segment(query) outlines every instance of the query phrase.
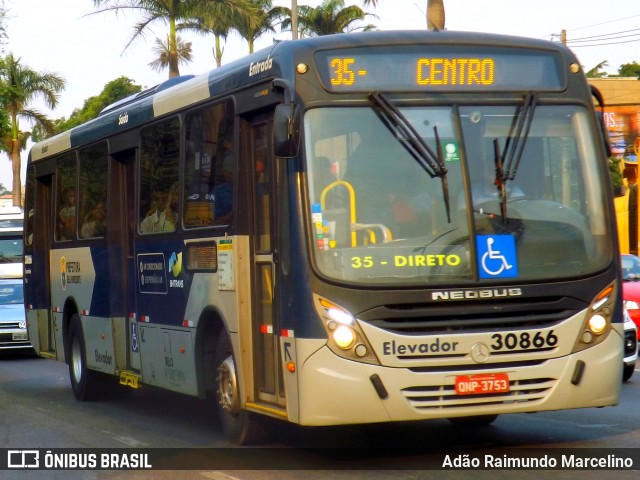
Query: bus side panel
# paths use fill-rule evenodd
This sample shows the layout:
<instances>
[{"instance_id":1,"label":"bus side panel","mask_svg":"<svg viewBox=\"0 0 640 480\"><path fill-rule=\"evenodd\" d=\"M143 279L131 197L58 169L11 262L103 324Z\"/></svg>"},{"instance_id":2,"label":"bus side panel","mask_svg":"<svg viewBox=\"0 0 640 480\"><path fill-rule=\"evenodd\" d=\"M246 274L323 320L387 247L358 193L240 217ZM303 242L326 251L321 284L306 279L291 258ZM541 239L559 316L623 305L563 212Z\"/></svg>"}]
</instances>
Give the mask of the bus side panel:
<instances>
[{"instance_id":1,"label":"bus side panel","mask_svg":"<svg viewBox=\"0 0 640 480\"><path fill-rule=\"evenodd\" d=\"M89 368L109 374L115 374L115 360L112 323L111 319L89 316L81 316L81 320L82 324L86 348L87 364Z\"/></svg>"},{"instance_id":2,"label":"bus side panel","mask_svg":"<svg viewBox=\"0 0 640 480\"><path fill-rule=\"evenodd\" d=\"M67 362L64 346L64 332L62 327L63 323L63 312L54 312L51 313L53 329L53 343L52 348L55 349L55 357L57 361ZM40 324L44 326L48 320L44 315L39 317L44 321Z\"/></svg>"},{"instance_id":3,"label":"bus side panel","mask_svg":"<svg viewBox=\"0 0 640 480\"><path fill-rule=\"evenodd\" d=\"M140 340L140 351L142 370L142 379L145 384L157 386L161 386L161 368L160 348L158 336L158 326L139 324Z\"/></svg>"}]
</instances>

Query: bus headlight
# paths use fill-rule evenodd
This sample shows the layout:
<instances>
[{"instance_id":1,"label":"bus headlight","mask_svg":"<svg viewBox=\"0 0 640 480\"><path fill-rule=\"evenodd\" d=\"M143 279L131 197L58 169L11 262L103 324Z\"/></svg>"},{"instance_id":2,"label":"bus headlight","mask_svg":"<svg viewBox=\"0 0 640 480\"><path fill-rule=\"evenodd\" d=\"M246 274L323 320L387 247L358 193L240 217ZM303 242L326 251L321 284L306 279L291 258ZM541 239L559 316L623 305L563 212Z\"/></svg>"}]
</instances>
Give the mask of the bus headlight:
<instances>
[{"instance_id":1,"label":"bus headlight","mask_svg":"<svg viewBox=\"0 0 640 480\"><path fill-rule=\"evenodd\" d=\"M612 329L612 323L616 306L618 288L616 283L612 283L600 292L593 300L587 312L582 329L574 347L574 352L582 350L598 344L604 341L608 336Z\"/></svg>"},{"instance_id":2,"label":"bus headlight","mask_svg":"<svg viewBox=\"0 0 640 480\"><path fill-rule=\"evenodd\" d=\"M333 338L337 346L344 350L348 349L352 346L355 341L356 337L355 332L350 328L346 326L343 325L339 326L332 332Z\"/></svg>"},{"instance_id":3,"label":"bus headlight","mask_svg":"<svg viewBox=\"0 0 640 480\"><path fill-rule=\"evenodd\" d=\"M341 357L362 362L379 365L379 362L363 332L358 323L357 319L345 308L331 301L314 294L314 305L326 331L328 336L327 346L331 349L332 352Z\"/></svg>"},{"instance_id":4,"label":"bus headlight","mask_svg":"<svg viewBox=\"0 0 640 480\"><path fill-rule=\"evenodd\" d=\"M607 324L607 320L602 315L596 314L598 315L594 315L589 319L588 326L591 332L596 335L600 335L606 330Z\"/></svg>"}]
</instances>

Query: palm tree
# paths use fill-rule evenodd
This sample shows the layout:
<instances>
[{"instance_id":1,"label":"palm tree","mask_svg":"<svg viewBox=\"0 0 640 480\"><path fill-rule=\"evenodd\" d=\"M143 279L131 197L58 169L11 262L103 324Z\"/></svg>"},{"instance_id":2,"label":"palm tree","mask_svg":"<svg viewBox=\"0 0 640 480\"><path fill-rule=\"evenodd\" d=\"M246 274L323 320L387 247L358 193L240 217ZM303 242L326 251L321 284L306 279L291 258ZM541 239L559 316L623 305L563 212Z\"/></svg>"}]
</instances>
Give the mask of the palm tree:
<instances>
[{"instance_id":1,"label":"palm tree","mask_svg":"<svg viewBox=\"0 0 640 480\"><path fill-rule=\"evenodd\" d=\"M134 27L134 33L124 49L125 50L140 36L144 37L151 24L160 22L168 23L169 27L167 46L170 51L168 57L169 77L180 76L179 65L180 61L177 49L176 23L180 20L188 19L190 11L193 7L194 0L93 0L94 6L99 9L96 13L103 13L111 10L117 14L126 11L133 11L139 13L143 18Z\"/></svg>"},{"instance_id":2,"label":"palm tree","mask_svg":"<svg viewBox=\"0 0 640 480\"><path fill-rule=\"evenodd\" d=\"M111 10L117 14L126 11L133 11L139 13L143 18L134 27L134 33L124 49L129 47L136 38L145 35L150 28L151 23L166 22L169 26L168 40L166 45L170 51L168 57L169 77L180 76L179 63L192 60L179 57L179 45L177 39L177 25L179 21L187 22L197 17L200 12L213 6L221 6L233 9L241 9L245 4L245 0L93 0L94 6L101 9L94 13L103 13Z\"/></svg>"},{"instance_id":3,"label":"palm tree","mask_svg":"<svg viewBox=\"0 0 640 480\"><path fill-rule=\"evenodd\" d=\"M160 71L170 66L175 63L189 63L192 59L192 42L183 42L179 36L176 36L176 48L172 47L169 35L166 36L166 41L162 41L159 37L155 41L154 52L157 58L148 64L149 66L158 71Z\"/></svg>"},{"instance_id":4,"label":"palm tree","mask_svg":"<svg viewBox=\"0 0 640 480\"><path fill-rule=\"evenodd\" d=\"M241 18L250 16L252 12L248 0L237 0L234 2L206 1L201 3L197 8L192 11L193 18L181 23L177 26L178 30L192 30L202 34L213 34L215 43L212 49L214 58L218 67L222 65L222 56L224 52L223 44L233 28L236 21Z\"/></svg>"},{"instance_id":5,"label":"palm tree","mask_svg":"<svg viewBox=\"0 0 640 480\"><path fill-rule=\"evenodd\" d=\"M298 6L298 21L301 33L301 36L317 36L345 32L350 32L358 30L372 30L376 28L374 25L357 25L357 22L363 21L365 17L372 14L365 13L360 7L354 6L344 7L345 3L344 0L325 0L322 4L315 8L303 5ZM282 28L285 29L291 27L291 18L286 18L282 24Z\"/></svg>"},{"instance_id":6,"label":"palm tree","mask_svg":"<svg viewBox=\"0 0 640 480\"><path fill-rule=\"evenodd\" d=\"M19 119L24 118L48 132L53 132L55 128L53 122L42 113L34 109L29 108L29 104L38 97L42 98L46 106L52 109L58 104L58 93L65 88L65 80L56 73L39 73L20 63L20 58L14 58L13 54L9 54L0 65L0 76L5 88L5 107L9 118L10 132L1 139L2 145L7 152L12 163L13 181L13 205L21 206L21 158L20 153L25 147L31 132L24 132L20 130Z\"/></svg>"},{"instance_id":7,"label":"palm tree","mask_svg":"<svg viewBox=\"0 0 640 480\"><path fill-rule=\"evenodd\" d=\"M253 53L255 40L265 33L270 32L275 32L274 25L285 18L290 17L291 10L285 7L273 7L272 0L249 0L250 5L254 8L254 15L243 17L238 17L234 23L235 30L248 42L249 53Z\"/></svg>"}]
</instances>

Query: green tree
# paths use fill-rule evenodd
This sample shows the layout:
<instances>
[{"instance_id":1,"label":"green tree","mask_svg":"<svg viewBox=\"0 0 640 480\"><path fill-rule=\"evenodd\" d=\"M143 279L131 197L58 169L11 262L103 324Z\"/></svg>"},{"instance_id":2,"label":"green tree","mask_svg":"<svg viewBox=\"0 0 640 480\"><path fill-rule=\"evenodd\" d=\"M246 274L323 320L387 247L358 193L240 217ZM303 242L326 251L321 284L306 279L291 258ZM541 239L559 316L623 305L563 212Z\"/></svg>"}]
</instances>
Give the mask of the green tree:
<instances>
[{"instance_id":1,"label":"green tree","mask_svg":"<svg viewBox=\"0 0 640 480\"><path fill-rule=\"evenodd\" d=\"M244 5L245 0L93 0L94 6L99 9L96 13L102 13L111 11L117 14L122 12L133 11L140 14L143 18L134 27L134 34L126 45L125 50L131 45L134 40L150 31L152 24L163 23L169 25L169 31L167 35L166 48L168 52L166 59L169 69L169 78L180 76L179 63L184 62L189 62L191 58L181 57L180 53L184 54L185 50L180 48L177 35L177 25L181 22L189 22L198 16L201 11L214 5L222 5L233 8Z\"/></svg>"},{"instance_id":2,"label":"green tree","mask_svg":"<svg viewBox=\"0 0 640 480\"><path fill-rule=\"evenodd\" d=\"M253 53L255 41L262 35L268 32L275 32L274 24L275 25L291 15L290 9L283 7L273 7L271 0L249 0L255 11L254 16L240 17L235 20L234 25L235 30L247 41L249 49L249 53Z\"/></svg>"},{"instance_id":3,"label":"green tree","mask_svg":"<svg viewBox=\"0 0 640 480\"><path fill-rule=\"evenodd\" d=\"M90 97L84 101L82 108L75 109L67 119L63 117L54 121L55 130L53 134L61 133L72 128L95 118L108 106L116 102L141 91L142 87L136 84L129 78L122 76L107 83L100 94ZM31 138L35 141L39 141L49 137L53 133L45 131L36 125L33 129Z\"/></svg>"},{"instance_id":4,"label":"green tree","mask_svg":"<svg viewBox=\"0 0 640 480\"><path fill-rule=\"evenodd\" d=\"M317 36L361 30L373 30L377 27L373 25L362 25L361 22L368 16L374 16L376 15L365 13L359 6L351 6L345 7L345 0L324 0L322 4L315 8L303 5L298 6L298 22L301 36ZM282 24L282 29L291 28L291 18L286 18Z\"/></svg>"},{"instance_id":5,"label":"green tree","mask_svg":"<svg viewBox=\"0 0 640 480\"><path fill-rule=\"evenodd\" d=\"M631 63L622 64L619 68L618 71L619 76L624 77L635 77L640 79L640 65L635 60Z\"/></svg>"},{"instance_id":6,"label":"green tree","mask_svg":"<svg viewBox=\"0 0 640 480\"><path fill-rule=\"evenodd\" d=\"M176 30L177 22L189 19L195 0L93 0L94 6L99 9L96 13L112 12L119 13L130 11L140 14L142 18L134 27L134 33L124 49L125 50L138 38L145 35L151 28L151 24L158 23L168 24L169 28L167 47L171 53L168 57L169 77L180 76L179 67L178 44Z\"/></svg>"},{"instance_id":7,"label":"green tree","mask_svg":"<svg viewBox=\"0 0 640 480\"><path fill-rule=\"evenodd\" d=\"M24 119L46 131L54 131L54 123L42 113L29 106L37 98L41 98L47 107L52 109L56 107L58 102L58 93L64 89L65 81L60 75L53 73L39 73L22 64L19 59L10 54L0 62L0 80L4 93L4 103L9 120L10 131L2 137L1 141L3 148L9 155L12 164L13 182L12 188L13 196L13 205L21 206L21 158L20 153L25 147L31 132L21 130L19 120Z\"/></svg>"},{"instance_id":8,"label":"green tree","mask_svg":"<svg viewBox=\"0 0 640 480\"><path fill-rule=\"evenodd\" d=\"M154 52L157 58L148 64L148 65L154 69L160 71L166 68L171 69L171 66L175 64L187 63L192 60L192 42L185 42L178 36L176 36L176 49L172 48L171 39L167 35L166 41L162 41L159 37L155 41Z\"/></svg>"},{"instance_id":9,"label":"green tree","mask_svg":"<svg viewBox=\"0 0 640 480\"><path fill-rule=\"evenodd\" d=\"M214 45L212 49L213 55L217 66L221 67L224 50L223 44L232 30L236 29L236 25L246 23L251 24L255 23L254 17L258 12L254 5L252 0L231 0L226 1L205 1L197 5L192 11L193 19L178 25L178 30L192 30L202 34L214 34Z\"/></svg>"},{"instance_id":10,"label":"green tree","mask_svg":"<svg viewBox=\"0 0 640 480\"><path fill-rule=\"evenodd\" d=\"M589 78L597 78L606 77L607 73L603 70L607 65L608 67L608 61L604 60L591 69L586 72L586 76Z\"/></svg>"}]
</instances>

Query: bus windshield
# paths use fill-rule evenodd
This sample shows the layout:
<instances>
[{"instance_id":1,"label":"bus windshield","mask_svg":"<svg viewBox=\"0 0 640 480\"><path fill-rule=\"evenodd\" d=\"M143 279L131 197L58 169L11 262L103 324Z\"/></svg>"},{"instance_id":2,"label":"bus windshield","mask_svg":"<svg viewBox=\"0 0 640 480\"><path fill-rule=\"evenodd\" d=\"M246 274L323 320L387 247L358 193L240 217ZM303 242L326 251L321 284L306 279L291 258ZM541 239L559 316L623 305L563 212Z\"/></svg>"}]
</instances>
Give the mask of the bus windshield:
<instances>
[{"instance_id":1,"label":"bus windshield","mask_svg":"<svg viewBox=\"0 0 640 480\"><path fill-rule=\"evenodd\" d=\"M308 178L308 220L313 239L313 257L320 274L332 279L363 284L440 284L496 280L544 280L577 277L604 269L612 257L607 221L605 194L596 145L589 126L589 112L581 106L538 105L522 114L522 106L395 106L420 142L404 139L390 118L372 107L318 108L307 111L304 121ZM436 167L430 170L410 146L426 144L432 153L427 161ZM516 159L508 153L517 144L520 151ZM526 115L526 129L518 128Z\"/></svg>"}]
</instances>

